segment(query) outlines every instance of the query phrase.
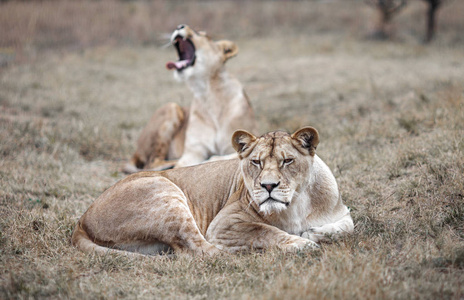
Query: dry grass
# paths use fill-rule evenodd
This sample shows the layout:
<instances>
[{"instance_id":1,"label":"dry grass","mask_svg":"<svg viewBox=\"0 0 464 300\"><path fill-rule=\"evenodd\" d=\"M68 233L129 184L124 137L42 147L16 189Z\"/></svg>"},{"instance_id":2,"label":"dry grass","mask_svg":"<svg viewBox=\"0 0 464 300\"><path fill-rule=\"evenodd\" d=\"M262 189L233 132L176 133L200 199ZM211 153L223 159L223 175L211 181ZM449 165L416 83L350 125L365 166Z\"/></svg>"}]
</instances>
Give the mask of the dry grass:
<instances>
[{"instance_id":1,"label":"dry grass","mask_svg":"<svg viewBox=\"0 0 464 300\"><path fill-rule=\"evenodd\" d=\"M3 45L34 52L40 60L10 65L0 75L0 298L249 298L266 299L337 298L462 299L464 295L464 56L462 50L463 2L455 1L440 12L441 28L446 30L433 46L420 45L422 27L405 18L422 9L417 3L409 6L396 22L410 27L397 32L397 39L387 43L374 43L364 40L372 11L351 1L340 11L327 8L337 3L279 2L209 2L200 4L205 14L191 14L196 5L165 2L12 2L1 5L0 22L12 22L7 16L37 14L36 25L47 20L54 26L65 24L72 32L69 44L78 45L79 51L71 51L59 41L58 48L66 51L58 56L54 50L55 44L46 42L41 32L53 31L52 37L59 40L60 32L35 25L25 47L19 35L1 36ZM229 62L229 68L244 84L261 121L261 131L283 128L291 131L302 125L312 125L319 129L322 138L317 152L330 166L338 180L343 198L351 208L357 229L354 235L323 246L322 251L285 254L275 251L209 259L198 257L154 258L135 259L119 256L100 257L82 253L69 245L70 234L77 220L100 193L122 177L120 167L134 149L139 132L154 110L168 100L187 104L191 97L186 88L172 79L163 64L174 57L172 50L157 47L154 39L145 44L140 36L133 38L135 22L145 25L147 36L168 32L178 23L188 23L222 36L235 37L241 49L240 55ZM50 6L59 11L77 11L85 17L67 20L50 18ZM145 5L170 12L169 17L149 18L150 14L138 8ZM222 7L240 11L237 26L229 27L233 19ZM102 18L95 21L95 37L87 26L99 11ZM116 16L126 18L126 23L110 22ZM263 19L271 33L256 24ZM132 6L137 17L127 17ZM304 22L308 31L302 30L297 22ZM302 19L304 12L315 18ZM106 10L98 11L103 4L109 5ZM133 40L128 44L121 43L125 38ZM340 18L327 17L331 12Z\"/></svg>"}]
</instances>

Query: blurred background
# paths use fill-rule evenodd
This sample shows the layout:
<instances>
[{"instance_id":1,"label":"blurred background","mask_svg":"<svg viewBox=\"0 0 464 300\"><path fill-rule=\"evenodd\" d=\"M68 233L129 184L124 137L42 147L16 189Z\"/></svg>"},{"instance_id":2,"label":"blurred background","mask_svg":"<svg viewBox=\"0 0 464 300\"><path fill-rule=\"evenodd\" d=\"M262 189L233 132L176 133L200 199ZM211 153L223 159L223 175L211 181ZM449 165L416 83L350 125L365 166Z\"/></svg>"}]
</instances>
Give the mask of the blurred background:
<instances>
[{"instance_id":1,"label":"blurred background","mask_svg":"<svg viewBox=\"0 0 464 300\"><path fill-rule=\"evenodd\" d=\"M227 37L231 39L289 35L333 35L340 39L357 39L392 40L410 43L434 42L454 46L464 46L464 1L452 0L350 0L250 1L241 0L229 1L200 0L196 1L157 0L151 1L108 0L90 1L86 0L78 1L54 0L32 1L1 0L0 5L0 65L5 66L13 62L21 62L38 58L41 54L53 51L78 51L85 48L106 45L161 45L167 41L167 36L178 24L185 23L193 27L213 33L215 38Z\"/></svg>"}]
</instances>

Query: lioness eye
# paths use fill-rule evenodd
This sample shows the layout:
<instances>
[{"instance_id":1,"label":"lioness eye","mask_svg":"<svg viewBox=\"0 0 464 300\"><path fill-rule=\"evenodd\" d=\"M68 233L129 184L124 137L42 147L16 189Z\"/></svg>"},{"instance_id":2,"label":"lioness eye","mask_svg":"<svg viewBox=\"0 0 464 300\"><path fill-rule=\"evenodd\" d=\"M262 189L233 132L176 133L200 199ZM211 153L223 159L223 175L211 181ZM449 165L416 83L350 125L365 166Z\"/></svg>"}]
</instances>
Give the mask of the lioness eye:
<instances>
[{"instance_id":1,"label":"lioness eye","mask_svg":"<svg viewBox=\"0 0 464 300\"><path fill-rule=\"evenodd\" d=\"M284 164L289 164L293 162L293 159L292 158L288 158L284 160Z\"/></svg>"},{"instance_id":2,"label":"lioness eye","mask_svg":"<svg viewBox=\"0 0 464 300\"><path fill-rule=\"evenodd\" d=\"M257 165L255 166L260 166L260 160L252 160L252 162L251 160L252 164Z\"/></svg>"}]
</instances>

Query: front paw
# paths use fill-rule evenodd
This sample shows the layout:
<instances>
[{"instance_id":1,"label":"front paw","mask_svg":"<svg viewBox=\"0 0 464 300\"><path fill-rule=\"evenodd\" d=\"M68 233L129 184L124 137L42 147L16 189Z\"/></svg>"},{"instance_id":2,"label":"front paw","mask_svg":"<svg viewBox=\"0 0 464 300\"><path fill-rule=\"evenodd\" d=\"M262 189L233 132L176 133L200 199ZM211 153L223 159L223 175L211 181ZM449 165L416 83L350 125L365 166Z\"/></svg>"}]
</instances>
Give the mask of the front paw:
<instances>
[{"instance_id":1,"label":"front paw","mask_svg":"<svg viewBox=\"0 0 464 300\"><path fill-rule=\"evenodd\" d=\"M318 244L314 241L303 237L297 237L294 239L286 245L285 249L289 251L296 251L306 249L316 249L320 248Z\"/></svg>"},{"instance_id":2,"label":"front paw","mask_svg":"<svg viewBox=\"0 0 464 300\"><path fill-rule=\"evenodd\" d=\"M331 234L323 233L319 233L314 229L312 228L307 231L302 233L301 236L303 238L316 242L327 242L331 241L333 237L332 236Z\"/></svg>"}]
</instances>

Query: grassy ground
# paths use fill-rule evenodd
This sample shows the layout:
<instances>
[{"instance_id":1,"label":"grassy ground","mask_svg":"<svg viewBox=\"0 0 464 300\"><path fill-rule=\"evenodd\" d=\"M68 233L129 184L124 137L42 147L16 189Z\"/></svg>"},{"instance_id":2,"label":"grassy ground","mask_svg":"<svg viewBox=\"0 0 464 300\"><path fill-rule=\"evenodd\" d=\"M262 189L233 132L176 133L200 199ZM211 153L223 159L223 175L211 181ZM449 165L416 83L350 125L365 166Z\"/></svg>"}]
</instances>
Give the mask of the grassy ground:
<instances>
[{"instance_id":1,"label":"grassy ground","mask_svg":"<svg viewBox=\"0 0 464 300\"><path fill-rule=\"evenodd\" d=\"M4 34L1 41L10 53L22 53L22 59L11 61L0 72L0 298L199 298L250 298L265 299L338 298L463 299L464 292L464 59L461 18L464 6L459 0L440 11L442 33L434 44L425 46L420 43L422 27L406 18L420 14L422 7L415 3L397 18L398 27L393 41L378 43L364 40L373 13L360 2L353 2L342 9L333 9L337 3L277 2L272 4L240 2L242 6L226 2L226 7L251 14L262 8L258 20L267 20L268 32L251 20L250 15L239 15L238 28L249 28L245 32L226 26L231 17L214 1L190 14L193 4L166 6L168 2L158 1L151 5L171 12L174 24L153 18L152 24L138 9L144 2L111 2L110 11L114 16L140 12L139 18L127 18L127 36L132 36L131 23L140 20L142 28L160 27L156 37L171 30L168 26L183 22L206 29L220 37L234 37L240 48L239 56L228 63L229 70L242 81L256 110L262 132L282 128L292 131L303 125L312 125L320 131L321 139L318 152L335 173L344 200L351 209L356 226L355 234L323 246L321 251L283 254L278 251L212 258L190 257L133 259L122 256L99 257L80 252L70 245L70 234L77 220L100 193L122 177L120 167L130 157L140 130L155 109L167 101L188 104L192 96L185 86L174 81L163 65L175 56L172 48L159 48L154 39L147 43L140 37L129 43L114 37L114 44L95 33L91 48L76 34L68 44L60 42L60 56L53 48L37 28L26 41ZM13 2L0 5L0 13L21 11L32 13L38 3ZM67 10L93 15L100 2L92 2L93 8L71 2ZM314 24L307 22L308 31L301 30L302 13L315 17ZM277 21L285 17L281 7L291 17L282 30ZM199 16L209 16L219 26L212 26ZM114 29L100 25L107 38ZM60 1L57 10L66 12L66 6ZM215 19L215 12L222 16L224 24ZM332 22L327 21L332 12L337 18ZM38 21L45 14L36 13Z\"/></svg>"}]
</instances>

